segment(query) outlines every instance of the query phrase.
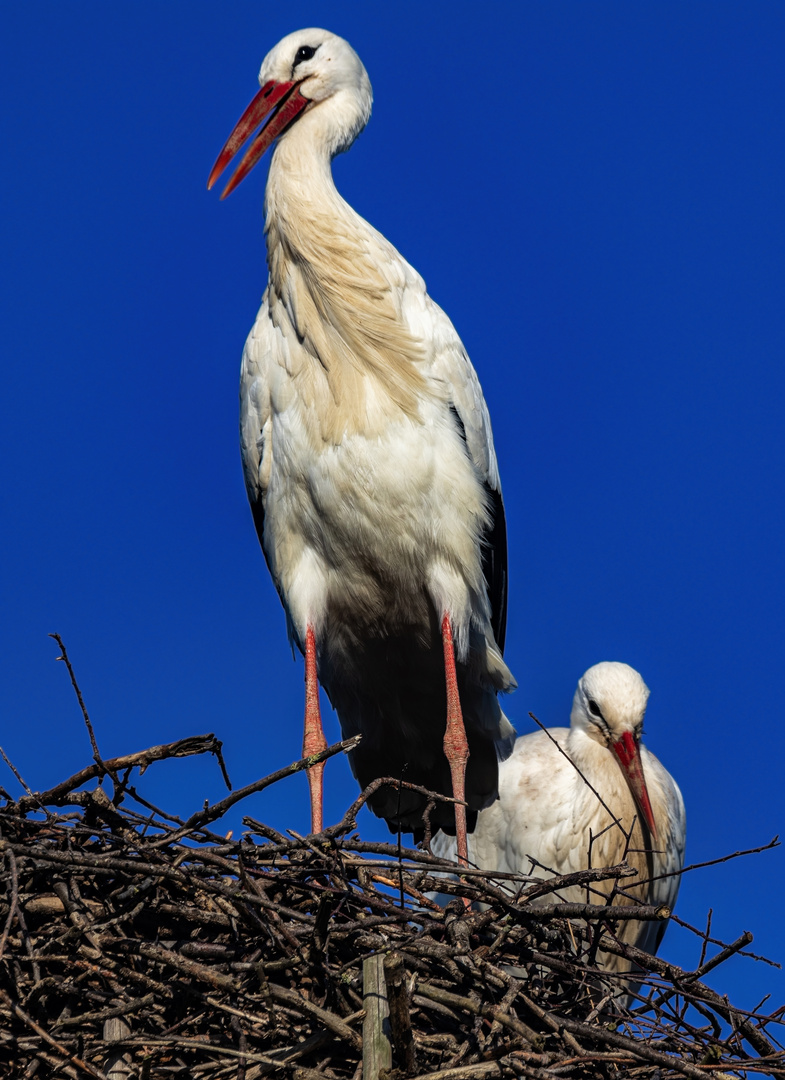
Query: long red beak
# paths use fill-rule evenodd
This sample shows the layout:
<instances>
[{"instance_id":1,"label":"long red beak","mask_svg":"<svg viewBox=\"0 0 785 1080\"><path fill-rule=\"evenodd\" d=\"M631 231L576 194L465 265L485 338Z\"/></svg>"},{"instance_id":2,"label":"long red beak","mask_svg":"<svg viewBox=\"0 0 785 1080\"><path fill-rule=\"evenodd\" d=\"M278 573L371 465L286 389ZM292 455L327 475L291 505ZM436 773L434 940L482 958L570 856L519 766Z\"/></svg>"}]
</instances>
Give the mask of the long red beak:
<instances>
[{"instance_id":1,"label":"long red beak","mask_svg":"<svg viewBox=\"0 0 785 1080\"><path fill-rule=\"evenodd\" d=\"M625 732L621 739L612 745L623 770L629 786L639 810L646 822L652 837L656 840L657 832L652 809L644 777L638 744L630 732Z\"/></svg>"},{"instance_id":2,"label":"long red beak","mask_svg":"<svg viewBox=\"0 0 785 1080\"><path fill-rule=\"evenodd\" d=\"M262 121L270 114L270 119L252 141L234 174L221 195L221 199L226 198L248 174L276 138L311 102L299 92L299 82L278 82L270 81L263 86L251 101L234 128L211 170L207 186L209 190L231 160Z\"/></svg>"}]
</instances>

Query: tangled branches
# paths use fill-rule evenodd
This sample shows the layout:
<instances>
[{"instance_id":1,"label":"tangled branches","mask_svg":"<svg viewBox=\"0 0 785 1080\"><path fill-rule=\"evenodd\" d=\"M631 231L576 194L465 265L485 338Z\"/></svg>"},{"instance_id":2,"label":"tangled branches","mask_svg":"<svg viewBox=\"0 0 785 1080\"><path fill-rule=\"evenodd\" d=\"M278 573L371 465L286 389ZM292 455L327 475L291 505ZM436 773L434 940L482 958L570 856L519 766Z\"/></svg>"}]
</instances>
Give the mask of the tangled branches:
<instances>
[{"instance_id":1,"label":"tangled branches","mask_svg":"<svg viewBox=\"0 0 785 1080\"><path fill-rule=\"evenodd\" d=\"M728 945L703 934L698 968L689 972L625 944L615 930L622 920L668 919L668 909L614 903L635 871L626 864L548 879L480 872L437 859L428 851L363 841L354 831L357 811L385 779L375 781L347 811L342 821L317 836L285 835L246 816L246 833L234 842L208 828L238 802L310 765L353 747L353 739L286 767L181 820L148 802L131 783L134 774L168 759L210 753L226 775L218 739L207 734L104 761L63 643L55 634L89 733L94 763L44 793L33 793L8 761L26 794L15 801L0 787L0 856L4 866L0 910L0 1079L60 1077L129 1080L290 1077L294 1080L473 1080L485 1077L660 1078L764 1074L785 1078L785 1052L776 1038L785 1006L767 1015L738 1009L702 982L702 976L751 944L749 933ZM562 889L580 884L588 893L602 881L615 883L604 903L551 903ZM597 955L615 954L634 967L635 982L598 967ZM709 944L720 950L706 959Z\"/></svg>"}]
</instances>

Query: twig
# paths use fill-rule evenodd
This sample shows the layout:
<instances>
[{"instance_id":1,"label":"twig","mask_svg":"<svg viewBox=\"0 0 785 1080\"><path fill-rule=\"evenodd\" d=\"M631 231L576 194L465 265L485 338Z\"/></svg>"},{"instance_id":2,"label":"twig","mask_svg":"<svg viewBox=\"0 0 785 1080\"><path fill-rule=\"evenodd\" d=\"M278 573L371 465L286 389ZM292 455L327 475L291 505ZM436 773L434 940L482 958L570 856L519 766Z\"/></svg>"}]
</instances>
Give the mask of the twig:
<instances>
[{"instance_id":1,"label":"twig","mask_svg":"<svg viewBox=\"0 0 785 1080\"><path fill-rule=\"evenodd\" d=\"M0 959L2 959L10 930L18 910L18 878L16 860L13 852L9 850L5 852L10 868L10 891L11 893L9 911L0 941Z\"/></svg>"},{"instance_id":2,"label":"twig","mask_svg":"<svg viewBox=\"0 0 785 1080\"><path fill-rule=\"evenodd\" d=\"M644 885L671 877L682 875L695 870L721 864L737 858L761 853L781 846L778 834L768 843L751 849L739 850L725 856L703 862L691 864L678 871L664 873L638 883Z\"/></svg>"},{"instance_id":3,"label":"twig","mask_svg":"<svg viewBox=\"0 0 785 1080\"><path fill-rule=\"evenodd\" d=\"M529 716L548 737L554 745L576 771L586 785L592 792L611 819L618 827L624 836L629 840L630 834L623 827L617 816L612 812L599 793L588 780L583 773L553 736L547 727L545 727L533 713L529 711Z\"/></svg>"},{"instance_id":4,"label":"twig","mask_svg":"<svg viewBox=\"0 0 785 1080\"><path fill-rule=\"evenodd\" d=\"M708 961L702 964L693 972L687 974L685 979L689 980L702 978L705 974L721 964L731 956L738 952L753 941L753 935L748 932L744 932L737 940L726 947Z\"/></svg>"},{"instance_id":5,"label":"twig","mask_svg":"<svg viewBox=\"0 0 785 1080\"><path fill-rule=\"evenodd\" d=\"M710 927L711 919L708 920L707 930L704 933L674 914L671 918L675 923L702 938L704 943L702 946L701 957L698 967L702 962L705 957L706 945L711 944L716 945L722 948L726 948L726 943L714 938L705 936ZM766 957L747 950L740 950L740 955L748 957L758 962L764 963L781 970L783 965Z\"/></svg>"},{"instance_id":6,"label":"twig","mask_svg":"<svg viewBox=\"0 0 785 1080\"><path fill-rule=\"evenodd\" d=\"M42 810L48 814L42 802L35 796L18 771L6 754L2 747L0 747L0 754L7 765L12 772L19 783L27 794L33 805Z\"/></svg>"},{"instance_id":7,"label":"twig","mask_svg":"<svg viewBox=\"0 0 785 1080\"><path fill-rule=\"evenodd\" d=\"M64 643L59 634L50 632L49 636L55 640L61 651L61 655L55 659L65 662L83 717L88 733L95 762L102 775L107 771L99 751L92 724L87 711L86 706Z\"/></svg>"},{"instance_id":8,"label":"twig","mask_svg":"<svg viewBox=\"0 0 785 1080\"><path fill-rule=\"evenodd\" d=\"M138 768L142 772L154 762L166 759L192 756L208 753L216 754L222 745L212 733L178 740L172 743L155 746L142 751L107 760L104 764L104 771L117 772L129 768ZM8 761L8 763L27 792L27 798L18 799L16 805L22 814L35 806L43 808L47 805L62 805L67 794L100 775L102 769L96 764L86 767L53 788L41 793L33 793L21 779Z\"/></svg>"},{"instance_id":9,"label":"twig","mask_svg":"<svg viewBox=\"0 0 785 1080\"><path fill-rule=\"evenodd\" d=\"M186 835L221 817L235 804L279 781L326 760L339 753L348 753L359 744L361 737L358 735L335 744L318 753L301 759L275 772L236 791L219 802L192 815L185 823L178 835Z\"/></svg>"}]
</instances>

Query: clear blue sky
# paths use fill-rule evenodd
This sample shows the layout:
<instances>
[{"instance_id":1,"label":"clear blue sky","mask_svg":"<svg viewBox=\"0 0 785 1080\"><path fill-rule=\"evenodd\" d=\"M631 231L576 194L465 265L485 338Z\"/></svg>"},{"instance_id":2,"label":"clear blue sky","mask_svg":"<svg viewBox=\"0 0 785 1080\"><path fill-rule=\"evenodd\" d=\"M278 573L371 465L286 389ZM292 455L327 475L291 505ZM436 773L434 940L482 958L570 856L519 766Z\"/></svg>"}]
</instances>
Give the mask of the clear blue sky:
<instances>
[{"instance_id":1,"label":"clear blue sky","mask_svg":"<svg viewBox=\"0 0 785 1080\"><path fill-rule=\"evenodd\" d=\"M27 3L5 10L2 57L4 384L0 430L3 498L2 743L32 787L43 788L89 761L89 748L67 678L47 631L62 633L77 669L105 757L211 729L222 737L233 782L242 785L300 756L303 664L290 658L282 613L256 541L243 489L237 442L237 382L240 353L266 281L262 227L263 166L224 205L204 187L213 158L253 93L261 58L286 32L320 24L349 38L369 70L377 102L369 128L334 170L341 193L418 268L459 331L480 374L492 415L509 522L511 581L507 658L521 687L506 705L520 732L530 731L529 709L550 725L566 723L576 679L598 659L624 660L639 668L652 690L646 741L678 779L687 803L689 862L757 845L784 829L782 698L783 615L782 532L785 257L785 6L778 2L522 2L501 4L235 3ZM785 961L780 904L785 856L779 851L688 876L677 912L699 925L713 906L715 931L727 940L749 928L760 950ZM183 761L150 771L143 790L172 810L187 812L223 792L213 764ZM711 979L747 1006L767 992L785 1002L784 973L736 960ZM244 808L275 826L308 829L306 784L298 777ZM344 762L327 765L327 819L337 820L357 789ZM699 949L672 927L663 954L692 967ZM326 710L327 738L338 738L337 720Z\"/></svg>"}]
</instances>

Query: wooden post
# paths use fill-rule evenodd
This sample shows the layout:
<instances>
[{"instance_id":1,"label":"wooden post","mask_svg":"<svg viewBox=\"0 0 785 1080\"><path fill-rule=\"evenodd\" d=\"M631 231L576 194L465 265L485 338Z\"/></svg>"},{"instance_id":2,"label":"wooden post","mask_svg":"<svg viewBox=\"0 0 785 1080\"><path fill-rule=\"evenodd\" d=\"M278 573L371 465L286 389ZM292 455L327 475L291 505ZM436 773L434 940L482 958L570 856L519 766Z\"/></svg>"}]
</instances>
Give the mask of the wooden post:
<instances>
[{"instance_id":1,"label":"wooden post","mask_svg":"<svg viewBox=\"0 0 785 1080\"><path fill-rule=\"evenodd\" d=\"M384 956L380 953L365 959L363 963L363 1003L366 1013L363 1023L363 1063L362 1080L379 1080L381 1069L391 1069L392 1055L389 1034L389 1011L384 973Z\"/></svg>"},{"instance_id":2,"label":"wooden post","mask_svg":"<svg viewBox=\"0 0 785 1080\"><path fill-rule=\"evenodd\" d=\"M410 1015L411 1005L406 971L401 953L392 952L385 958L384 969L390 1016L391 1035L398 1065L402 1067L407 1076L414 1076L417 1070L417 1060Z\"/></svg>"},{"instance_id":3,"label":"wooden post","mask_svg":"<svg viewBox=\"0 0 785 1080\"><path fill-rule=\"evenodd\" d=\"M129 1053L119 1049L108 1054L104 1066L104 1070L109 1080L130 1080L132 1073L131 1058ZM114 1017L106 1020L103 1027L103 1035L104 1041L109 1043L122 1040L131 1035L131 1029L122 1017Z\"/></svg>"}]
</instances>

